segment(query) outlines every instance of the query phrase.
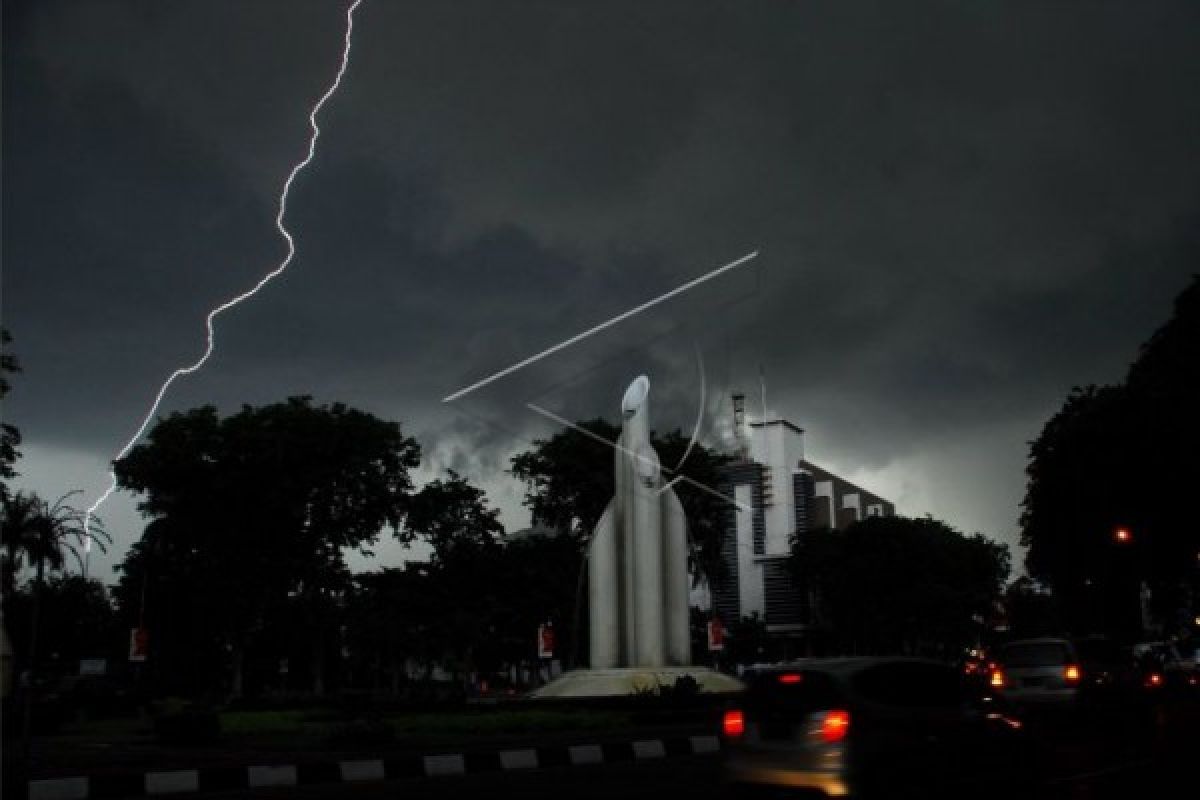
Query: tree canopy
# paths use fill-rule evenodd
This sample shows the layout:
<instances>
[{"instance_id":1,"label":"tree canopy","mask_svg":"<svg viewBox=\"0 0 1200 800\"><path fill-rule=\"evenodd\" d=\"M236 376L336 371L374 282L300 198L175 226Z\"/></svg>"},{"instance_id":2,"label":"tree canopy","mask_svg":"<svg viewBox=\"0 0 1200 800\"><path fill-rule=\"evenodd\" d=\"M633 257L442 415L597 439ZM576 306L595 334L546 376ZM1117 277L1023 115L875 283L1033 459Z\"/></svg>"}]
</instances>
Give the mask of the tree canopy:
<instances>
[{"instance_id":1,"label":"tree canopy","mask_svg":"<svg viewBox=\"0 0 1200 800\"><path fill-rule=\"evenodd\" d=\"M0 530L3 546L0 555L0 573L5 594L16 588L18 574L24 567L34 568L39 581L47 570L54 572L65 568L69 554L82 569L83 563L83 548L89 534L85 534L84 512L75 508L68 502L77 492L68 493L52 504L33 493L19 491L14 494L6 494L0 501ZM101 523L94 519L90 532L90 538L102 551L110 540Z\"/></svg>"},{"instance_id":2,"label":"tree canopy","mask_svg":"<svg viewBox=\"0 0 1200 800\"><path fill-rule=\"evenodd\" d=\"M1173 315L1144 345L1121 385L1075 388L1030 447L1022 519L1022 543L1029 548L1026 564L1030 573L1053 589L1068 626L1129 637L1140 634L1139 588L1143 581L1152 589L1154 610L1169 628L1185 625L1191 618L1186 598L1195 592L1200 535L1186 499L1193 495L1200 475L1195 455L1200 449L1200 422L1195 412L1200 406L1200 278L1196 278L1176 299ZM1130 533L1124 542L1114 536L1118 527Z\"/></svg>"},{"instance_id":3,"label":"tree canopy","mask_svg":"<svg viewBox=\"0 0 1200 800\"><path fill-rule=\"evenodd\" d=\"M339 404L315 407L307 396L261 407L247 407L223 419L211 405L160 419L142 443L114 465L119 485L143 494L138 508L152 520L119 568L123 574L116 594L124 613L139 616L143 589L152 622L151 645L170 646L173 636L182 636L180 658L201 659L199 652L188 655L186 647L231 648L236 656L262 626L267 609L292 593L311 597L343 590L349 580L342 551L349 547L366 551L387 527L397 530L408 508L412 485L408 471L419 463L419 446L403 434L399 425ZM167 631L181 625L194 626L185 631Z\"/></svg>"},{"instance_id":4,"label":"tree canopy","mask_svg":"<svg viewBox=\"0 0 1200 800\"><path fill-rule=\"evenodd\" d=\"M7 481L16 476L14 465L20 454L18 448L21 442L21 436L18 428L7 421L0 424L0 500L8 495ZM17 358L8 351L11 337L7 329L0 328L0 401L6 396L11 388L7 376L21 371Z\"/></svg>"},{"instance_id":5,"label":"tree canopy","mask_svg":"<svg viewBox=\"0 0 1200 800\"><path fill-rule=\"evenodd\" d=\"M453 470L447 470L447 478L433 480L413 496L405 524L405 538L420 537L432 546L435 560L444 562L450 559L454 550L463 547L492 550L503 533L503 527L499 520L499 510L487 508L485 492L471 485Z\"/></svg>"},{"instance_id":6,"label":"tree canopy","mask_svg":"<svg viewBox=\"0 0 1200 800\"><path fill-rule=\"evenodd\" d=\"M981 621L990 617L1011 567L1008 547L994 542L979 534L965 536L938 519L872 516L840 530L823 529L806 533L793 541L792 563L803 583L814 591L817 620L836 652L873 653L899 652L947 655L945 647L969 644L980 632Z\"/></svg>"},{"instance_id":7,"label":"tree canopy","mask_svg":"<svg viewBox=\"0 0 1200 800\"><path fill-rule=\"evenodd\" d=\"M580 544L585 544L614 492L613 448L604 442L616 442L620 434L620 427L598 418L577 424L593 436L568 428L547 439L534 441L532 449L512 457L510 472L526 484L524 503L531 510L534 523L564 531ZM702 574L711 575L720 569L721 520L728 501L716 496L712 487L720 485L719 468L730 459L698 443L692 448L679 472L663 475L668 481L680 474L690 480L677 482L674 487L683 506L693 547L694 564ZM690 441L677 430L661 436L652 432L651 439L665 468L672 468L681 461Z\"/></svg>"}]
</instances>

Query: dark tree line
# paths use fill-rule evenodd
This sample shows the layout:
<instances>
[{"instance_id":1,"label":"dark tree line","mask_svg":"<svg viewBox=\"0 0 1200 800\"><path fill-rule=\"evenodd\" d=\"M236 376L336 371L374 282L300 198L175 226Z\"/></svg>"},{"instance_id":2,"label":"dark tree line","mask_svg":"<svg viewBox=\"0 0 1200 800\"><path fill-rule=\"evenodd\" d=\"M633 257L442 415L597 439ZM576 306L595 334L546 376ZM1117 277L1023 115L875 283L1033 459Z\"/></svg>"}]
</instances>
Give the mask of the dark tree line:
<instances>
[{"instance_id":1,"label":"dark tree line","mask_svg":"<svg viewBox=\"0 0 1200 800\"><path fill-rule=\"evenodd\" d=\"M509 538L482 491L451 471L415 492L407 472L419 462L419 447L393 424L339 405L316 407L306 397L221 417L209 406L162 419L115 469L121 486L139 493L149 523L120 566L115 598L124 624L149 630L148 679L161 691L231 695L275 690L320 693L335 686L391 690L433 674L435 666L460 678L535 666L537 626L549 622L556 630L556 658L568 666L586 660L582 584L587 533L612 493L612 449L568 430L513 458L513 474L526 482L526 499L541 533ZM367 552L382 534L430 547L429 561L354 576L342 556L350 548ZM697 564L717 552L719 539L712 497L685 487L680 493L695 533ZM718 456L697 446L684 470L697 481L714 485ZM688 443L677 431L655 440L666 463L677 463ZM618 429L597 419L587 425L614 441Z\"/></svg>"},{"instance_id":2,"label":"dark tree line","mask_svg":"<svg viewBox=\"0 0 1200 800\"><path fill-rule=\"evenodd\" d=\"M840 530L815 530L793 541L792 563L801 583L812 591L813 608L821 638L819 645L825 652L849 654L898 653L952 657L964 646L976 643L992 619L1010 570L1009 549L978 534L966 536L937 519L894 517L869 517Z\"/></svg>"},{"instance_id":3,"label":"dark tree line","mask_svg":"<svg viewBox=\"0 0 1200 800\"><path fill-rule=\"evenodd\" d=\"M534 665L536 627L549 621L557 631L556 657L567 666L586 663L585 553L591 531L613 493L613 449L572 428L540 441L511 459L511 474L523 482L537 534L508 537L484 493L451 471L416 491L409 476L420 460L420 446L394 423L339 404L318 406L301 397L221 416L212 406L171 414L156 423L142 443L113 465L121 488L137 493L148 524L121 562L111 599L102 586L62 575L71 548L82 544L79 513L68 505L48 506L34 496L4 490L5 603L12 616L37 616L38 598L46 594L45 613L57 622L45 651L67 672L83 657L102 656L123 664L131 627L149 631L149 656L138 677L148 692L225 697L267 692L320 694L335 687L395 691L442 668L460 679ZM797 567L819 598L832 645L845 650L922 649L959 642L968 636L973 613L985 613L1007 571L1007 552L978 536L965 538L935 520L870 520L845 531L816 533L797 545ZM725 456L697 444L693 449L679 430L652 437L665 467L683 464L676 487L688 518L695 576L718 578L726 501L703 487L718 486ZM347 569L346 552L367 552L384 536L429 546L429 560L357 575ZM763 656L769 643L762 620L746 619L730 625L729 655L748 662ZM0 446L0 471L12 477L20 432L6 426ZM580 425L594 435L615 443L620 428L599 418ZM704 619L698 615L692 624L697 654L703 653ZM35 581L17 587L22 568L35 567ZM0 378L18 367L6 354Z\"/></svg>"},{"instance_id":4,"label":"dark tree line","mask_svg":"<svg viewBox=\"0 0 1200 800\"><path fill-rule=\"evenodd\" d=\"M70 581L60 575L72 557L82 566L82 553L88 540L102 551L110 540L98 518L88 528L83 513L71 505L72 492L51 503L33 492L11 491L8 482L18 475L15 466L20 457L21 433L16 426L8 422L0 423L0 586L3 596L3 633L6 646L2 682L4 700L13 697L17 674L24 675L23 686L39 684L42 666L87 637L63 638L62 630L72 630L72 626L58 627L63 620L62 603L56 602L44 610L45 600L55 601L73 594L78 601L91 590L94 596L104 597L103 586ZM0 401L11 389L8 377L22 371L18 360L9 350L11 335L0 327ZM28 732L31 695L25 691L21 698L25 705L21 728L22 736ZM75 603L80 616L97 607L96 603ZM21 585L21 574L31 572L33 577ZM9 659L10 637L13 651Z\"/></svg>"}]
</instances>

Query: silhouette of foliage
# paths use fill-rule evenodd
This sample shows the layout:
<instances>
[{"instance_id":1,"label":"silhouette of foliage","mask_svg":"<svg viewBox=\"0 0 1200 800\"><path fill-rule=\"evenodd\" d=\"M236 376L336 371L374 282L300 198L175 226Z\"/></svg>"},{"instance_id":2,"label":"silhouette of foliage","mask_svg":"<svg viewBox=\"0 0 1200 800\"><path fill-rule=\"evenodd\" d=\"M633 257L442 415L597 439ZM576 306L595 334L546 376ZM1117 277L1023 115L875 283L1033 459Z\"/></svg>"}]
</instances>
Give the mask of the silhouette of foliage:
<instances>
[{"instance_id":1,"label":"silhouette of foliage","mask_svg":"<svg viewBox=\"0 0 1200 800\"><path fill-rule=\"evenodd\" d=\"M1172 317L1148 339L1128 372L1125 382L1114 386L1075 388L1029 448L1027 492L1022 504L1022 543L1029 547L1026 564L1030 574L1052 588L1067 625L1076 631L1107 633L1127 638L1141 635L1140 589L1143 582L1152 590L1152 606L1159 621L1172 630L1185 626L1192 618L1187 599L1198 595L1196 563L1200 553L1200 535L1187 502L1200 478L1196 453L1200 451L1200 349L1200 278L1195 278L1176 300ZM1120 527L1130 532L1129 542L1116 542L1113 532Z\"/></svg>"}]
</instances>

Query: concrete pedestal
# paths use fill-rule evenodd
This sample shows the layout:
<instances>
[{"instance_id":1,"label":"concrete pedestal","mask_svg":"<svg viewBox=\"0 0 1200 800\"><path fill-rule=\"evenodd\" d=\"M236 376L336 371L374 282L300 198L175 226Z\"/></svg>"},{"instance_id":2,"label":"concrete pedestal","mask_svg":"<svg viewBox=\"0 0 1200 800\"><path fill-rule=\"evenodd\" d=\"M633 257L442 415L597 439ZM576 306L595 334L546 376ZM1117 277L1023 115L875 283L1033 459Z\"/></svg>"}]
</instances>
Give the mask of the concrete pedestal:
<instances>
[{"instance_id":1,"label":"concrete pedestal","mask_svg":"<svg viewBox=\"0 0 1200 800\"><path fill-rule=\"evenodd\" d=\"M736 693L744 689L744 684L735 677L705 667L685 666L681 667L637 667L602 669L584 669L571 671L530 693L532 698L567 698L610 697L627 696L649 691L654 692L660 687L673 688L680 677L687 675L696 680L701 693L710 694Z\"/></svg>"}]
</instances>

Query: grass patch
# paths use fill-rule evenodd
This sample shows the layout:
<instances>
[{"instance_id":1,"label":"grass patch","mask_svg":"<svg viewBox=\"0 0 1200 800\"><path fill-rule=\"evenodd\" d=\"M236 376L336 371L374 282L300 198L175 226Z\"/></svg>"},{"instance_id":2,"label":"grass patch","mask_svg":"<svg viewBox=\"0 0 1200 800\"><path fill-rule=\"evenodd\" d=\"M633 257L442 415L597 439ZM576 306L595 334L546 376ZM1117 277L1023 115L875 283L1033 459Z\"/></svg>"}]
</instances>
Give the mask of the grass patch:
<instances>
[{"instance_id":1,"label":"grass patch","mask_svg":"<svg viewBox=\"0 0 1200 800\"><path fill-rule=\"evenodd\" d=\"M630 725L632 714L619 711L532 709L505 709L403 713L380 716L370 715L371 724L382 731L384 726L397 735L408 739L483 736L545 732L550 731L611 729ZM302 710L228 711L221 713L221 728L227 734L233 736L273 736L310 738L337 737L348 725L361 723L363 719L319 709Z\"/></svg>"},{"instance_id":2,"label":"grass patch","mask_svg":"<svg viewBox=\"0 0 1200 800\"><path fill-rule=\"evenodd\" d=\"M136 717L119 717L102 719L85 719L69 721L63 724L57 733L69 736L82 736L99 740L115 738L127 738L149 733L152 729L149 720Z\"/></svg>"},{"instance_id":3,"label":"grass patch","mask_svg":"<svg viewBox=\"0 0 1200 800\"><path fill-rule=\"evenodd\" d=\"M638 718L633 712L617 710L493 707L489 708L418 712L399 712L361 715L328 708L269 710L227 710L218 713L221 738L242 742L244 746L320 746L324 744L361 745L401 741L411 744L421 742L433 744L498 736L536 734L573 731L595 732L635 726ZM100 741L139 738L151 734L153 729L149 719L125 718L71 722L62 727L60 734Z\"/></svg>"},{"instance_id":4,"label":"grass patch","mask_svg":"<svg viewBox=\"0 0 1200 800\"><path fill-rule=\"evenodd\" d=\"M321 711L311 710L262 710L260 711L225 711L220 714L222 730L229 734L242 735L288 734L305 731L307 729L324 727Z\"/></svg>"},{"instance_id":5,"label":"grass patch","mask_svg":"<svg viewBox=\"0 0 1200 800\"><path fill-rule=\"evenodd\" d=\"M467 734L486 735L573 730L592 730L617 728L630 725L632 717L629 713L606 711L578 711L535 709L497 709L484 712L448 713L418 713L387 717L386 721L400 734L406 736L429 735L462 735Z\"/></svg>"}]
</instances>

